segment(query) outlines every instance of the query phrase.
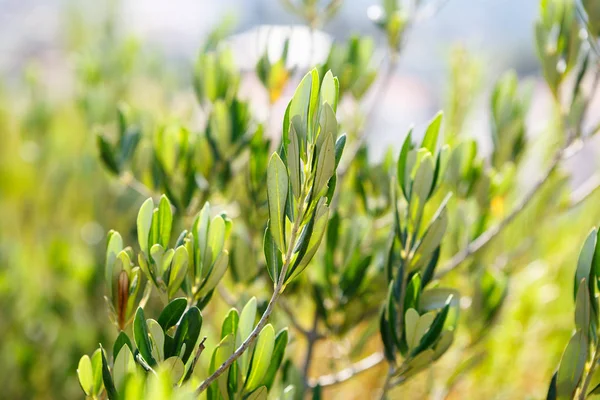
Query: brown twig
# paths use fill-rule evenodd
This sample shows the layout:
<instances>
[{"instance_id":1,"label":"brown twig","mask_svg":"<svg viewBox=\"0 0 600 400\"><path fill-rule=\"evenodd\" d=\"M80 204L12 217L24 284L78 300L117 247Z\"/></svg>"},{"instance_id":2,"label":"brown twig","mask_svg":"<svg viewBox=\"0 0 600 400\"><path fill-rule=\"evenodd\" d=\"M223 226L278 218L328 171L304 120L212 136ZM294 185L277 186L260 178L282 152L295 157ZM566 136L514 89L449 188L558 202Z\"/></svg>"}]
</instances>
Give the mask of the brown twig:
<instances>
[{"instance_id":1,"label":"brown twig","mask_svg":"<svg viewBox=\"0 0 600 400\"><path fill-rule=\"evenodd\" d=\"M377 366L384 362L385 358L383 354L379 352L377 352L357 362L352 364L348 367L332 374L324 375L314 380L310 380L309 385L311 387L315 387L318 385L322 387L330 386L344 382L359 374Z\"/></svg>"},{"instance_id":2,"label":"brown twig","mask_svg":"<svg viewBox=\"0 0 600 400\"><path fill-rule=\"evenodd\" d=\"M308 375L312 361L314 350L315 345L319 339L317 331L318 323L319 318L318 309L316 309L314 315L313 322L311 330L307 333L306 337L307 341L307 347L303 369L302 373L304 386L305 388L309 387L308 379Z\"/></svg>"}]
</instances>

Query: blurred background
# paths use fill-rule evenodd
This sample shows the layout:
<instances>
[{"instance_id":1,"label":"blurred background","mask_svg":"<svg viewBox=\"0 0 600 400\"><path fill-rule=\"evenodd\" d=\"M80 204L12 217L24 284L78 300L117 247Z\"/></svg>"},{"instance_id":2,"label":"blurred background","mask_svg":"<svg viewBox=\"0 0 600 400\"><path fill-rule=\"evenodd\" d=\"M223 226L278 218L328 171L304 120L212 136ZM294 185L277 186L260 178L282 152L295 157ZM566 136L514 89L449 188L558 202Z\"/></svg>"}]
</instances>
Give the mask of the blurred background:
<instances>
[{"instance_id":1,"label":"blurred background","mask_svg":"<svg viewBox=\"0 0 600 400\"><path fill-rule=\"evenodd\" d=\"M191 86L193 63L207 35L226 20L232 30L228 38L240 69L249 71L241 86L259 115L265 115L265 95L252 71L265 46L282 46L284 36L292 34L291 57L300 67L324 61L331 43L344 41L354 34L372 36L378 48L373 63L378 66L384 56L385 39L367 17L374 0L345 0L339 13L318 33L314 49L308 49L309 32L276 0L171 0L131 0L90 2L61 0L0 0L0 385L3 398L21 399L82 398L75 374L78 358L109 337L111 330L104 309L102 272L105 238L109 229L131 230L142 197L108 175L99 163L93 130L114 120L116 103L123 100L158 116L190 116L196 107ZM461 54L477 66L472 73L477 96L465 125L469 135L479 138L484 152L490 145L482 131L488 129L489 92L494 81L506 70L515 69L520 78L531 80L534 90L529 133L536 136L548 128L549 96L541 79L534 46L533 27L539 5L533 0L447 0L442 7L412 26L397 69L369 126L369 153L380 158L389 144L398 149L410 124L422 125L448 103L448 78ZM559 296L571 290L571 275L574 258L583 237L600 213L590 207L566 221L555 221L561 237L550 234L542 244L551 250L517 277L504 318L511 323L500 323L498 336L489 347L490 359L471 379L460 386L455 398L542 398L570 331L572 314L571 301L560 301ZM597 168L594 153L589 150L570 162L574 189ZM270 115L277 127L295 85L290 84ZM335 398L356 398L356 383L341 388ZM600 103L598 97L590 109L593 115L600 115ZM363 380L378 378L376 371Z\"/></svg>"}]
</instances>

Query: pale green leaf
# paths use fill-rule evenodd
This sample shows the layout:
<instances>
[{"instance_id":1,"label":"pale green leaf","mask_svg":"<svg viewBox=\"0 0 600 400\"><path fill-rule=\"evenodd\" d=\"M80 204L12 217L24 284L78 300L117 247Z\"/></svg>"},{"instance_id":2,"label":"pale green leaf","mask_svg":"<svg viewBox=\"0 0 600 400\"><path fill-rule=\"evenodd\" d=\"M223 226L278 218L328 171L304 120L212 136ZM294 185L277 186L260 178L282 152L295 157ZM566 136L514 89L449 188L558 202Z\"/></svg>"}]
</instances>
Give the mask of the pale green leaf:
<instances>
[{"instance_id":1,"label":"pale green leaf","mask_svg":"<svg viewBox=\"0 0 600 400\"><path fill-rule=\"evenodd\" d=\"M79 382L83 391L87 396L91 396L93 393L94 382L94 378L92 364L90 357L88 355L84 355L80 360L78 366L77 371Z\"/></svg>"},{"instance_id":2,"label":"pale green leaf","mask_svg":"<svg viewBox=\"0 0 600 400\"><path fill-rule=\"evenodd\" d=\"M242 310L239 321L235 344L236 348L238 347L248 338L254 327L257 311L257 299L253 296L246 304ZM248 371L250 360L249 352L245 352L238 359L238 363L242 376L246 376Z\"/></svg>"},{"instance_id":3,"label":"pale green leaf","mask_svg":"<svg viewBox=\"0 0 600 400\"><path fill-rule=\"evenodd\" d=\"M157 321L151 319L147 319L147 328L151 338L151 351L153 356L157 361L164 360L164 343L165 339L163 330Z\"/></svg>"},{"instance_id":4,"label":"pale green leaf","mask_svg":"<svg viewBox=\"0 0 600 400\"><path fill-rule=\"evenodd\" d=\"M140 208L137 219L137 228L138 242L141 250L148 255L149 245L149 239L150 231L152 224L152 220L154 205L152 198L148 198L142 205Z\"/></svg>"},{"instance_id":5,"label":"pale green leaf","mask_svg":"<svg viewBox=\"0 0 600 400\"><path fill-rule=\"evenodd\" d=\"M260 332L257 340L252 359L249 375L246 381L246 389L250 392L259 387L271 362L271 358L274 346L274 330L271 324L267 324Z\"/></svg>"},{"instance_id":6,"label":"pale green leaf","mask_svg":"<svg viewBox=\"0 0 600 400\"><path fill-rule=\"evenodd\" d=\"M316 196L320 196L321 192L325 187L334 172L335 166L335 145L332 133L327 133L323 144L319 152L317 162L313 189Z\"/></svg>"},{"instance_id":7,"label":"pale green leaf","mask_svg":"<svg viewBox=\"0 0 600 400\"><path fill-rule=\"evenodd\" d=\"M109 298L112 298L112 289L113 273L117 256L123 249L123 241L121 236L118 232L110 230L108 238L106 254L105 267L105 277L107 288Z\"/></svg>"}]
</instances>

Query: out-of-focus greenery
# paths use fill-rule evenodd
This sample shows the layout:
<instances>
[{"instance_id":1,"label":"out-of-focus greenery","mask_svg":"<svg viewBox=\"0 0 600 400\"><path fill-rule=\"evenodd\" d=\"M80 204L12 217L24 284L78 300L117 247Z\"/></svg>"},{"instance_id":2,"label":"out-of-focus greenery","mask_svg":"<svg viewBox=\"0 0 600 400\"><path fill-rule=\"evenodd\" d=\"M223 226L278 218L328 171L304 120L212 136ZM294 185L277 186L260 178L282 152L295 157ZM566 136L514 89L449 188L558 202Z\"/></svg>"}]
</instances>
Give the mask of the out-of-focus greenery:
<instances>
[{"instance_id":1,"label":"out-of-focus greenery","mask_svg":"<svg viewBox=\"0 0 600 400\"><path fill-rule=\"evenodd\" d=\"M542 0L534 34L545 87L553 109L540 116L546 127L535 137L530 128L532 86L510 71L500 77L489 95L481 95L482 64L461 49L451 55L446 108L424 129L407 134L400 152L389 150L382 160L369 159L365 138L394 72L410 27L419 21L422 2L384 1L375 22L387 42L386 68L374 66L372 39L354 36L347 44L335 43L326 61L309 73L287 66L288 43L275 61L265 54L255 68L268 100L265 109L291 101L281 131L253 115L254 98L242 96L239 89L245 77L235 66L235 53L225 45L222 28L210 36L184 78L133 38L123 37L115 3L92 18L74 7L66 13L66 55L74 63L64 79L70 89L57 94L42 65L31 63L19 83L0 90L0 330L0 383L7 398L78 398L83 396L77 377L88 395L112 396L110 384L117 382L115 341L124 349L123 329L136 346L122 358L159 370L145 390L156 396L186 398L228 358L260 319L254 360L247 351L232 366L248 373L239 381L229 373L207 387L208 398L245 395L276 398L425 398L539 398L545 396L552 377L571 334L574 261L588 231L600 219L597 191L571 191L563 161L599 129L583 129L600 71L599 16L595 1ZM284 2L313 30L334 16L343 2L288 1ZM482 97L489 111L490 154L482 154L478 141L465 135L468 114ZM164 327L162 319L164 305L182 293L191 307L185 323ZM135 278L154 288L147 304L139 291L125 312L117 289L132 286ZM124 387L128 398L142 397L146 374L134 374ZM165 345L174 360L152 347L159 337L177 341L175 329L185 331L175 349ZM221 250L208 257L193 247L206 240ZM256 354L273 354L273 370L258 378L266 364ZM181 392L172 388L173 370L184 371L175 381L190 380ZM173 261L164 272L159 267L173 245ZM283 298L269 298L279 282L286 288ZM106 257L113 248L132 263ZM92 376L105 365L111 379ZM207 237L198 239L196 226L206 226ZM399 143L409 127L397 127ZM107 351L92 354L100 342ZM153 214L163 222L152 228Z\"/></svg>"}]
</instances>

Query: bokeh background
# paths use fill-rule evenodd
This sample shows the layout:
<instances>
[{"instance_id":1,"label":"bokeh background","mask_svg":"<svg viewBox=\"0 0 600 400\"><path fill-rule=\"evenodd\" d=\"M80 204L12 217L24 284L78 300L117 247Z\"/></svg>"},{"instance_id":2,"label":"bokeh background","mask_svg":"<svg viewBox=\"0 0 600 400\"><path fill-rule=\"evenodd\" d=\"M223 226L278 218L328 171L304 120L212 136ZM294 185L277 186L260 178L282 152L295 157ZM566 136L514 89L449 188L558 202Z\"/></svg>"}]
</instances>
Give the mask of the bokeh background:
<instances>
[{"instance_id":1,"label":"bokeh background","mask_svg":"<svg viewBox=\"0 0 600 400\"><path fill-rule=\"evenodd\" d=\"M127 232L131 228L142 197L108 175L99 163L93 130L114 120L115 105L123 100L156 115L191 115L195 106L191 84L193 62L207 34L224 21L231 21L230 41L240 67L250 71L266 45L281 43L276 34L265 40L264 25L278 25L283 33L293 30L298 44L290 50L300 66L324 58L332 41L344 41L352 34L371 35L384 53L384 39L366 16L374 0L346 0L337 16L326 25L313 51L307 49L300 22L275 0L120 0L91 2L59 0L0 0L0 394L1 399L73 399L82 397L75 375L78 358L109 338L111 329L104 309L102 271L106 232L112 228ZM539 5L533 0L449 0L437 13L413 26L396 72L369 126L369 151L378 158L389 145L398 148L410 124L422 124L448 103L448 80L453 59L460 64L461 56L475 64L472 80L478 94L465 126L469 134L480 139L482 150L490 147L482 130L487 129L489 88L502 72L514 68L520 77L533 82L534 98L530 119L530 135L542 135L549 126L549 96L542 81L534 48L533 27ZM542 398L572 326L571 278L578 246L600 213L594 208L597 196L575 214L539 226L541 259L532 254L517 271L503 317L487 349L487 361L458 386L454 398ZM375 370L331 393L336 398L368 398L370 387L378 387L382 371ZM569 162L570 184L575 190L598 167L593 149ZM255 77L248 73L241 89L256 99L253 105L260 116L264 96ZM271 117L278 122L295 85L290 85ZM591 115L600 115L600 101L596 98ZM458 362L449 355L446 363Z\"/></svg>"}]
</instances>

